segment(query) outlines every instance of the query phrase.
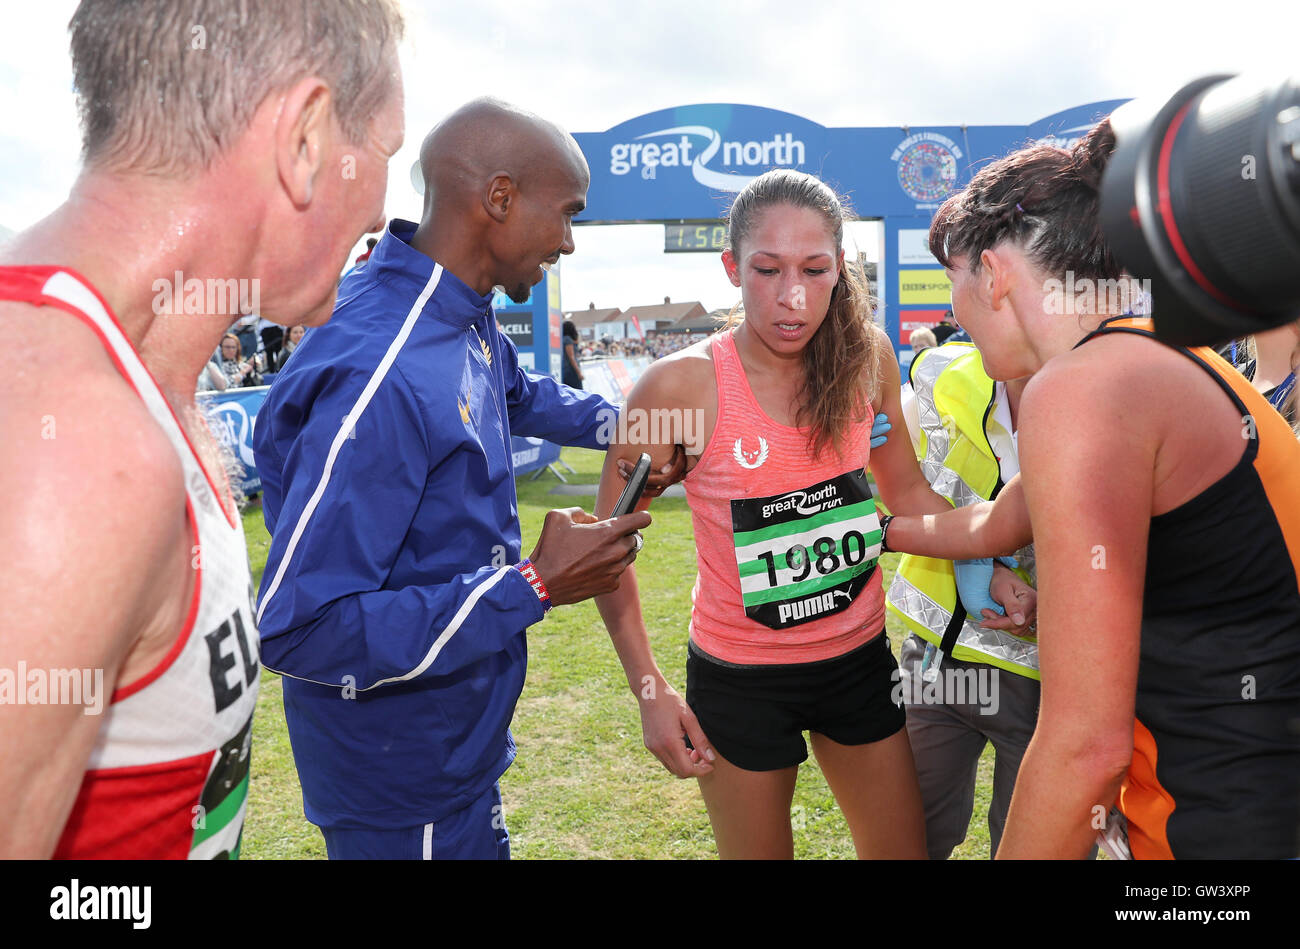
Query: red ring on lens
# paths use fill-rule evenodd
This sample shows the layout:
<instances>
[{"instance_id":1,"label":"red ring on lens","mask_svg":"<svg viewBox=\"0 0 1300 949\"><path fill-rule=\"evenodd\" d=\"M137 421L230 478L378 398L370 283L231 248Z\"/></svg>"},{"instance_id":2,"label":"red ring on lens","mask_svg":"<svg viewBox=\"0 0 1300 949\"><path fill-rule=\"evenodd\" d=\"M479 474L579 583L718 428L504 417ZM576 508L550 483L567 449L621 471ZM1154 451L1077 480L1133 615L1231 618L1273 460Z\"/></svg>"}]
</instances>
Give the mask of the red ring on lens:
<instances>
[{"instance_id":1,"label":"red ring on lens","mask_svg":"<svg viewBox=\"0 0 1300 949\"><path fill-rule=\"evenodd\" d=\"M1220 291L1196 265L1181 236L1174 219L1169 183L1172 148L1178 131L1192 104L1190 100L1180 109L1171 122L1162 141L1157 170L1157 204L1160 217L1175 253L1184 268L1199 286L1219 302L1237 309L1243 308L1242 304Z\"/></svg>"}]
</instances>

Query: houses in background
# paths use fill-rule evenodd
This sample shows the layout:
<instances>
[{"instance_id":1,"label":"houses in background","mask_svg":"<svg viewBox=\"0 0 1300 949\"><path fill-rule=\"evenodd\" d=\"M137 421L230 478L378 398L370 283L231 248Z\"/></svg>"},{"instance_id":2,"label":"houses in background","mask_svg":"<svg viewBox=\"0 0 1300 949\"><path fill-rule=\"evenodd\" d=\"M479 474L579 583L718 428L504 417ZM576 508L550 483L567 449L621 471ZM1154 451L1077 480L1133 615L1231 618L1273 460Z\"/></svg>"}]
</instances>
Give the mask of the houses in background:
<instances>
[{"instance_id":1,"label":"houses in background","mask_svg":"<svg viewBox=\"0 0 1300 949\"><path fill-rule=\"evenodd\" d=\"M673 303L666 295L662 304L634 306L624 310L617 308L597 308L593 301L586 310L565 311L564 318L574 322L583 341L638 339L650 334L659 335L711 333L726 321L731 312L731 307L708 312L699 301ZM876 298L876 279L877 263L867 260L865 254L859 253L858 263L867 279L869 293L874 304Z\"/></svg>"},{"instance_id":2,"label":"houses in background","mask_svg":"<svg viewBox=\"0 0 1300 949\"><path fill-rule=\"evenodd\" d=\"M715 313L727 314L728 310L708 312L699 301L674 302L666 296L662 304L636 306L623 310L616 308L597 309L592 302L587 309L565 312L564 319L573 321L578 328L580 339L587 341L605 339L638 339L648 334L710 333L718 326Z\"/></svg>"}]
</instances>

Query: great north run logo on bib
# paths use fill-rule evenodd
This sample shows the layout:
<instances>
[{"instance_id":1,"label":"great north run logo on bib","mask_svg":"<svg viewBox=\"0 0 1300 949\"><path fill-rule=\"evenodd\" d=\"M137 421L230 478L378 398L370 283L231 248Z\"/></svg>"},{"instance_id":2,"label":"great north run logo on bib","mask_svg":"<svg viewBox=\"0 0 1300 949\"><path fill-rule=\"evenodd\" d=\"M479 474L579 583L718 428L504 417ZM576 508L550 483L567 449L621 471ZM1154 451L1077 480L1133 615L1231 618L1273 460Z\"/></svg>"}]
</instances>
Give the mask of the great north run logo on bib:
<instances>
[{"instance_id":1,"label":"great north run logo on bib","mask_svg":"<svg viewBox=\"0 0 1300 949\"><path fill-rule=\"evenodd\" d=\"M783 629L846 610L872 577L880 549L880 529L876 506L863 471L857 470L807 487L769 497L731 500L733 537L745 614L753 620L774 629Z\"/></svg>"}]
</instances>

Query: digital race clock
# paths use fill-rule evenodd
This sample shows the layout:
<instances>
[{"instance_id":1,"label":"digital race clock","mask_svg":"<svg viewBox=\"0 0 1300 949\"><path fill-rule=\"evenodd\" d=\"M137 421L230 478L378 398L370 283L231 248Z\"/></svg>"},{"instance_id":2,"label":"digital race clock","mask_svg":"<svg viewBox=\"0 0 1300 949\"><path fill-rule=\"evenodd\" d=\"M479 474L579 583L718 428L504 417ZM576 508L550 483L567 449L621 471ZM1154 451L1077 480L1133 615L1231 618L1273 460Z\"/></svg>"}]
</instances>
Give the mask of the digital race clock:
<instances>
[{"instance_id":1,"label":"digital race clock","mask_svg":"<svg viewBox=\"0 0 1300 949\"><path fill-rule=\"evenodd\" d=\"M720 221L686 223L665 223L665 253L686 252L720 252L724 250L727 230L726 224Z\"/></svg>"}]
</instances>

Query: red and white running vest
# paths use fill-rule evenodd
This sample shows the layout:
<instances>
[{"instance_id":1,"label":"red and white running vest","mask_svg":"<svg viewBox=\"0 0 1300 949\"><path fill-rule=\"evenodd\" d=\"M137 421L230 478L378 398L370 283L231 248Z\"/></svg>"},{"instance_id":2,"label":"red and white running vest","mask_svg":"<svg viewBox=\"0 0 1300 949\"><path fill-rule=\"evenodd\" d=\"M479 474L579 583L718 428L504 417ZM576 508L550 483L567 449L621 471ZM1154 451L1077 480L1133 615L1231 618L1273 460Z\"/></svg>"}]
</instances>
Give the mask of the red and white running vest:
<instances>
[{"instance_id":1,"label":"red and white running vest","mask_svg":"<svg viewBox=\"0 0 1300 949\"><path fill-rule=\"evenodd\" d=\"M258 691L260 666L244 531L226 490L217 491L172 410L103 299L84 279L57 267L0 267L0 299L59 308L79 318L99 337L117 367L174 446L185 474L192 560L197 577L186 620L173 645L156 667L130 683L118 683L108 705L74 806L54 854L55 858L236 858L239 852L247 798L252 719Z\"/></svg>"}]
</instances>

